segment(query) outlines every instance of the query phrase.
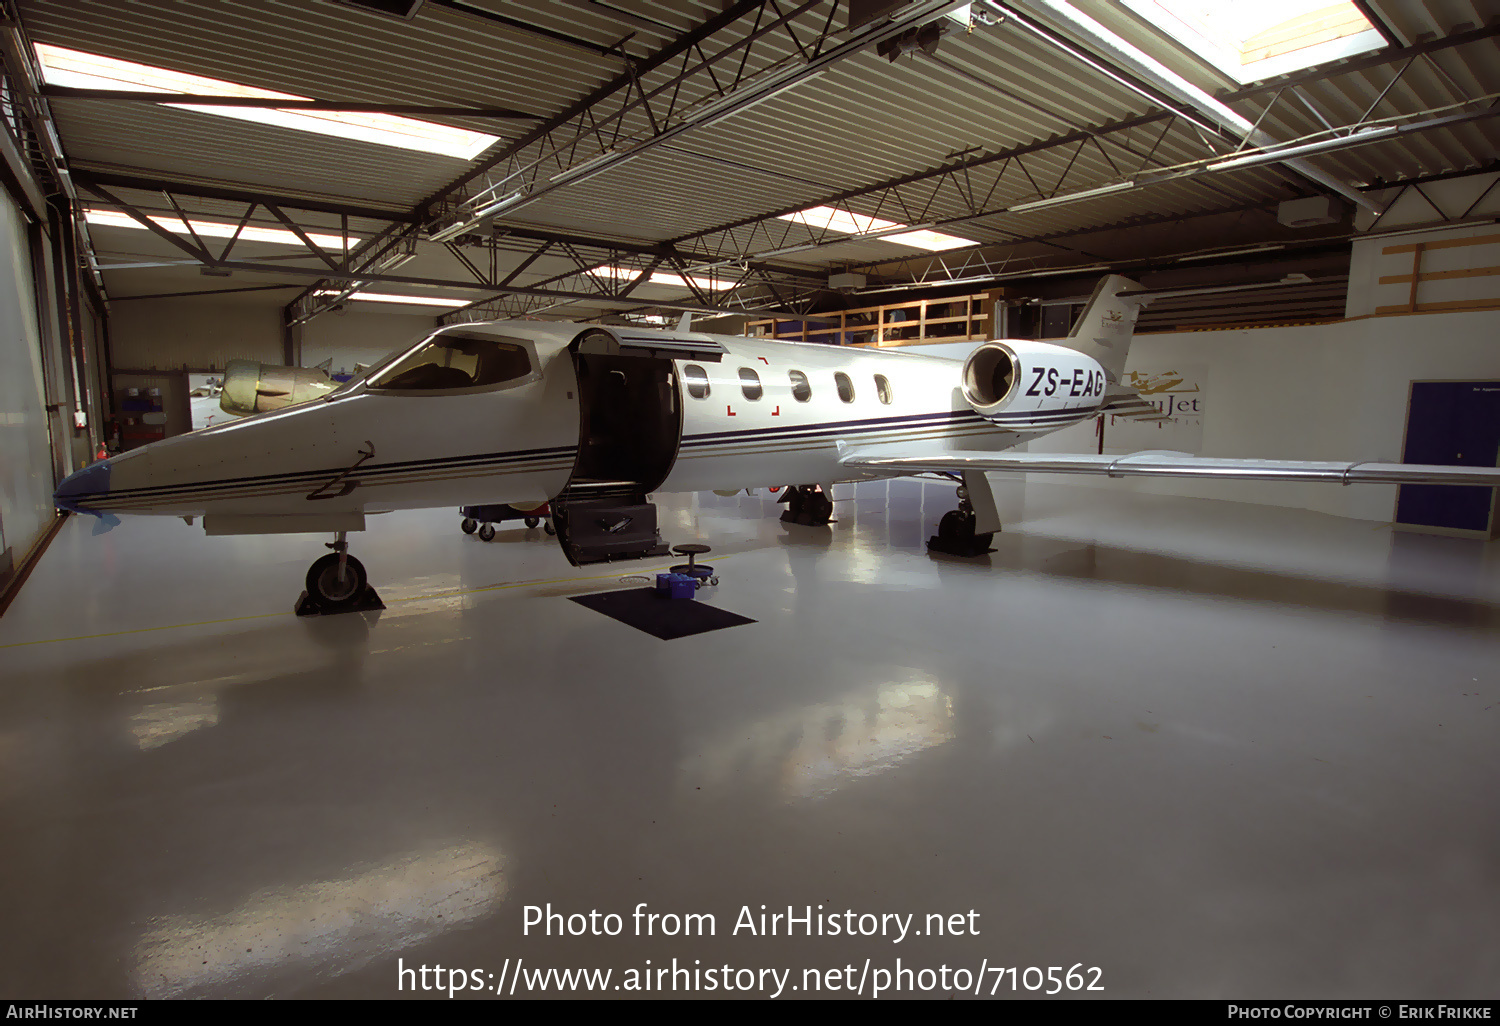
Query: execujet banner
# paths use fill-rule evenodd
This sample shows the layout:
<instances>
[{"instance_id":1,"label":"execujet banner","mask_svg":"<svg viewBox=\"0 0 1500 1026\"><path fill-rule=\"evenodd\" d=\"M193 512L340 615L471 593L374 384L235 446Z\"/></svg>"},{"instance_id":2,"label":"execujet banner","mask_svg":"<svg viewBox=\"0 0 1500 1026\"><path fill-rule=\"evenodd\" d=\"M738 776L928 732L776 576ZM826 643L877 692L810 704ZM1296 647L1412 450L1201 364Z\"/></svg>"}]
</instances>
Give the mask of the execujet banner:
<instances>
[{"instance_id":1,"label":"execujet banner","mask_svg":"<svg viewBox=\"0 0 1500 1026\"><path fill-rule=\"evenodd\" d=\"M1169 450L1198 454L1201 448L1204 401L1202 386L1204 367L1175 364L1167 367L1148 367L1127 372L1124 384L1135 390L1148 402L1155 406L1165 418L1148 420L1110 415L1104 430L1104 452L1122 454L1146 450Z\"/></svg>"}]
</instances>

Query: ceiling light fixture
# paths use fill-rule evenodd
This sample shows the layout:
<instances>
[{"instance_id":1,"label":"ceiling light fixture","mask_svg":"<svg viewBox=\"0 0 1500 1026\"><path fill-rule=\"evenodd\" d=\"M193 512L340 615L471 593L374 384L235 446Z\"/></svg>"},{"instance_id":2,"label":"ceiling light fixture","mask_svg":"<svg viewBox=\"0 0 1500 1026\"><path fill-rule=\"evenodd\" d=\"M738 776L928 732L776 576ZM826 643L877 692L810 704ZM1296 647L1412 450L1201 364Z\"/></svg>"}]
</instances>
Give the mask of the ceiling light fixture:
<instances>
[{"instance_id":1,"label":"ceiling light fixture","mask_svg":"<svg viewBox=\"0 0 1500 1026\"><path fill-rule=\"evenodd\" d=\"M647 279L648 284L661 285L680 288L689 288L689 282L698 289L705 291L721 291L733 288L735 283L726 280L693 276L688 278L665 272L652 272ZM593 268L588 273L617 280L622 279L633 279L641 274L641 270L606 265Z\"/></svg>"},{"instance_id":2,"label":"ceiling light fixture","mask_svg":"<svg viewBox=\"0 0 1500 1026\"><path fill-rule=\"evenodd\" d=\"M1127 181L1063 195L1056 195L1007 207L1004 212L1013 213L1020 213L1097 197L1105 196L1134 188L1136 184L1134 181Z\"/></svg>"},{"instance_id":3,"label":"ceiling light fixture","mask_svg":"<svg viewBox=\"0 0 1500 1026\"><path fill-rule=\"evenodd\" d=\"M591 158L551 176L548 180L551 184L560 185L589 178L608 169L608 164L624 157L630 151L609 148Z\"/></svg>"},{"instance_id":4,"label":"ceiling light fixture","mask_svg":"<svg viewBox=\"0 0 1500 1026\"><path fill-rule=\"evenodd\" d=\"M1224 171L1276 162L1364 144L1392 136L1400 130L1395 124L1361 129L1349 135L1338 136L1312 143L1282 147L1218 161L1207 165L1204 170L1212 172Z\"/></svg>"},{"instance_id":5,"label":"ceiling light fixture","mask_svg":"<svg viewBox=\"0 0 1500 1026\"><path fill-rule=\"evenodd\" d=\"M1176 262L1190 262L1231 256L1263 253L1281 250L1285 248L1285 244L1269 244L1244 248L1193 254L1176 258Z\"/></svg>"},{"instance_id":6,"label":"ceiling light fixture","mask_svg":"<svg viewBox=\"0 0 1500 1026\"><path fill-rule=\"evenodd\" d=\"M482 208L466 218L455 222L427 236L431 242L445 243L479 227L486 221L492 218L502 211L518 203L529 195L525 188L517 190L509 195Z\"/></svg>"},{"instance_id":7,"label":"ceiling light fixture","mask_svg":"<svg viewBox=\"0 0 1500 1026\"><path fill-rule=\"evenodd\" d=\"M315 294L319 296L335 296L342 299L383 303L455 308L468 305L471 300L446 297L434 297L365 292L361 291L341 293L337 290L318 290Z\"/></svg>"}]
</instances>

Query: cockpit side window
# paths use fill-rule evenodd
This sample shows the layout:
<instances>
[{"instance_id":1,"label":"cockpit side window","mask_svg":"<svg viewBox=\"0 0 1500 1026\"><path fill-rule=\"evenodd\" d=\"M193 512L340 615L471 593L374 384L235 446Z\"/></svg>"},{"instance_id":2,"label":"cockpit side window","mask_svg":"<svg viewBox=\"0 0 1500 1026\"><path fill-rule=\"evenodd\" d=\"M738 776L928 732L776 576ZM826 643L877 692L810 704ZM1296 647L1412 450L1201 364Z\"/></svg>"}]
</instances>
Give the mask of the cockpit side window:
<instances>
[{"instance_id":1,"label":"cockpit side window","mask_svg":"<svg viewBox=\"0 0 1500 1026\"><path fill-rule=\"evenodd\" d=\"M382 371L369 383L369 388L379 390L434 392L494 387L529 376L533 370L530 354L524 346L485 336L450 333L434 335L427 343Z\"/></svg>"}]
</instances>

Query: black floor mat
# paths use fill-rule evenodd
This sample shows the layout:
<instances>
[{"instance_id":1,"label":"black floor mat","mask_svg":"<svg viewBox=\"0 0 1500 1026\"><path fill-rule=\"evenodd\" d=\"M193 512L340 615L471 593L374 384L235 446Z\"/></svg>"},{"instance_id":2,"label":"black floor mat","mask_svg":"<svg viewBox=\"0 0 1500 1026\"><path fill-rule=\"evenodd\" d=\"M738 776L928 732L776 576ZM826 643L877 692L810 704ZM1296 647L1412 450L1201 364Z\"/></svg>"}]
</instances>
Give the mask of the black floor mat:
<instances>
[{"instance_id":1,"label":"black floor mat","mask_svg":"<svg viewBox=\"0 0 1500 1026\"><path fill-rule=\"evenodd\" d=\"M663 640L670 640L723 628L757 622L751 619L693 599L670 599L657 594L654 588L641 588L574 596L571 600Z\"/></svg>"}]
</instances>

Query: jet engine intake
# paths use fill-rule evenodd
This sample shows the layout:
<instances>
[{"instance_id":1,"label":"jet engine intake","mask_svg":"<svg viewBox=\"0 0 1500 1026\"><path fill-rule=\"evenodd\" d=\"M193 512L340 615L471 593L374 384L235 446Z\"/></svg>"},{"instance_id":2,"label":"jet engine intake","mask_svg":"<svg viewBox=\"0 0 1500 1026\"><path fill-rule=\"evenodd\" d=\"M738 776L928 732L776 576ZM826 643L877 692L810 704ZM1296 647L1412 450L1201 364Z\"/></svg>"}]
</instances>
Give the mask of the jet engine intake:
<instances>
[{"instance_id":1,"label":"jet engine intake","mask_svg":"<svg viewBox=\"0 0 1500 1026\"><path fill-rule=\"evenodd\" d=\"M1007 423L1027 414L1063 411L1085 413L1101 406L1107 382L1103 369L1094 359L1071 349L1049 343L1026 340L987 341L972 352L963 368L962 389L966 400L977 413L998 423Z\"/></svg>"}]
</instances>

